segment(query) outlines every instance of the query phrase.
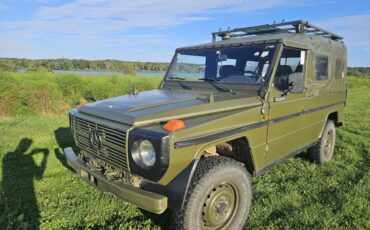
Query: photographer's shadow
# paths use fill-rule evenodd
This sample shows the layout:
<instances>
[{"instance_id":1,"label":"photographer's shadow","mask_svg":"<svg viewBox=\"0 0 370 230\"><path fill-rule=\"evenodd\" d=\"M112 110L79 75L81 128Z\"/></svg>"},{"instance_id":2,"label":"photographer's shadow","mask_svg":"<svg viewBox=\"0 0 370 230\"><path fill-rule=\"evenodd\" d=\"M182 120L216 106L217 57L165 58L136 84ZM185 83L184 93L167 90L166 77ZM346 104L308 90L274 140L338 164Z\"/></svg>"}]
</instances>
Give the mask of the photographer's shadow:
<instances>
[{"instance_id":1,"label":"photographer's shadow","mask_svg":"<svg viewBox=\"0 0 370 230\"><path fill-rule=\"evenodd\" d=\"M2 180L1 184L5 200L3 200L5 208L4 212L8 215L16 215L16 221L9 219L5 220L5 222L0 224L0 226L4 224L7 227L4 229L13 228L21 228L25 225L31 229L39 229L40 221L40 216L36 198L34 180L41 180L43 176L47 162L47 158L49 154L49 150L44 148L36 148L27 153L34 142L28 138L23 138L19 143L17 147L14 151L6 153L2 161ZM41 164L37 165L33 157L38 154L42 154Z\"/></svg>"},{"instance_id":2,"label":"photographer's shadow","mask_svg":"<svg viewBox=\"0 0 370 230\"><path fill-rule=\"evenodd\" d=\"M55 139L57 141L59 148L56 148L54 149L54 153L57 159L61 162L64 167L70 169L68 170L74 171L72 167L69 166L65 157L63 153L63 149L69 147L73 147L74 149L75 145L73 139L72 134L69 127L60 127L54 131Z\"/></svg>"}]
</instances>

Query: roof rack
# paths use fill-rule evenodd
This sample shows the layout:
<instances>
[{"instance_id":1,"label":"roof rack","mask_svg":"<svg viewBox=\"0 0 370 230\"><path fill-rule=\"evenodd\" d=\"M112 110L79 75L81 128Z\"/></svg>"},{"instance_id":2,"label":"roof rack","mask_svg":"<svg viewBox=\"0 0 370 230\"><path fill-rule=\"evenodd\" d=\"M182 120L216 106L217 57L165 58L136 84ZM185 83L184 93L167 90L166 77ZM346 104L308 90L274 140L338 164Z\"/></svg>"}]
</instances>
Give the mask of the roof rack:
<instances>
[{"instance_id":1,"label":"roof rack","mask_svg":"<svg viewBox=\"0 0 370 230\"><path fill-rule=\"evenodd\" d=\"M217 39L217 37L221 37L223 41L234 37L242 37L259 35L263 34L282 33L304 33L312 35L317 35L325 37L334 40L339 41L343 39L343 37L337 35L307 22L302 20L295 21L283 22L279 23L267 24L258 26L237 28L235 29L229 29L225 31L212 32L212 42L215 42Z\"/></svg>"}]
</instances>

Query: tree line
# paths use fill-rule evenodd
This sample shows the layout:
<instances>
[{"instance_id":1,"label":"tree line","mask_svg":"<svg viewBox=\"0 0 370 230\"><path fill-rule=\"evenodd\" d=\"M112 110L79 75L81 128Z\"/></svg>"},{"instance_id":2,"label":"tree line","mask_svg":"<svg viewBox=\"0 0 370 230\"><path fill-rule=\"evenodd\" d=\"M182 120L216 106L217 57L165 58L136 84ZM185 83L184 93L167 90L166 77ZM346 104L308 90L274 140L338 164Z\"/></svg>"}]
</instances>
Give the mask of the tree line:
<instances>
[{"instance_id":1,"label":"tree line","mask_svg":"<svg viewBox=\"0 0 370 230\"><path fill-rule=\"evenodd\" d=\"M349 66L347 75L350 76L370 76L370 67L350 67Z\"/></svg>"},{"instance_id":2,"label":"tree line","mask_svg":"<svg viewBox=\"0 0 370 230\"><path fill-rule=\"evenodd\" d=\"M15 71L22 70L38 72L42 71L63 70L70 70L68 71L79 70L104 71L117 72L127 74L136 74L136 72L166 72L169 63L159 62L138 62L114 60L110 59L104 60L95 60L73 59L42 59L36 60L28 59L6 58L0 58L0 70L7 71ZM370 67L348 67L348 76L370 76ZM185 72L201 72L203 68L202 66L194 64L181 64L177 66L176 71Z\"/></svg>"},{"instance_id":3,"label":"tree line","mask_svg":"<svg viewBox=\"0 0 370 230\"><path fill-rule=\"evenodd\" d=\"M7 71L17 71L22 70L39 72L40 71L65 70L71 71L72 70L84 70L101 71L105 71L118 72L126 74L134 74L137 72L165 72L168 66L168 63L158 62L137 62L114 60L109 59L105 60L94 60L72 59L45 59L35 60L27 59L5 58L0 58L0 69Z\"/></svg>"}]
</instances>

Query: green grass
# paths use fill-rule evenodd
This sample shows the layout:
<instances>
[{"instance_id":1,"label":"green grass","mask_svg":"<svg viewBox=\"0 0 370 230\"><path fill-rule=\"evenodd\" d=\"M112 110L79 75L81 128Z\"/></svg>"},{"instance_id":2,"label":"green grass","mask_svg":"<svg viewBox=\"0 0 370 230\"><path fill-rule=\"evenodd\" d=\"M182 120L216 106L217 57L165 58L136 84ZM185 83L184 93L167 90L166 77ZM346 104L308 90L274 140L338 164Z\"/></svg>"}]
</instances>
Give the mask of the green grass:
<instances>
[{"instance_id":1,"label":"green grass","mask_svg":"<svg viewBox=\"0 0 370 230\"><path fill-rule=\"evenodd\" d=\"M67 166L62 153L62 148L73 144L69 132L67 114L63 113L45 116L9 116L0 121L0 179L0 229L30 228L55 229L167 229L170 219L169 213L159 216L147 213L110 195L103 194L79 179ZM309 162L305 153L291 159L259 177L253 179L254 199L251 212L245 228L252 229L370 229L370 96L370 78L349 78L349 96L344 119L344 127L339 129L334 161L320 166ZM94 79L99 82L104 80ZM54 78L59 76L49 76Z\"/></svg>"}]
</instances>

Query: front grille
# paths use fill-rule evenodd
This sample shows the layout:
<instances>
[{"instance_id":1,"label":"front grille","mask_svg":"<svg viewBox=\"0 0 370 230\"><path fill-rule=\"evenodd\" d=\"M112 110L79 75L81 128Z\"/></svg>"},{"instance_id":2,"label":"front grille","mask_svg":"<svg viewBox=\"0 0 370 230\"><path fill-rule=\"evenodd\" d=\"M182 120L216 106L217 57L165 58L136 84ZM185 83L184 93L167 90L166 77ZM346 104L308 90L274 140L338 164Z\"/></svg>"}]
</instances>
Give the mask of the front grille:
<instances>
[{"instance_id":1,"label":"front grille","mask_svg":"<svg viewBox=\"0 0 370 230\"><path fill-rule=\"evenodd\" d=\"M105 162L121 169L127 171L127 161L125 152L126 146L125 147L126 139L126 132L112 128L76 117L73 117L73 128L75 141L77 146L83 151ZM90 141L90 131L96 129L101 139L101 144L100 148L96 150L91 146Z\"/></svg>"}]
</instances>

